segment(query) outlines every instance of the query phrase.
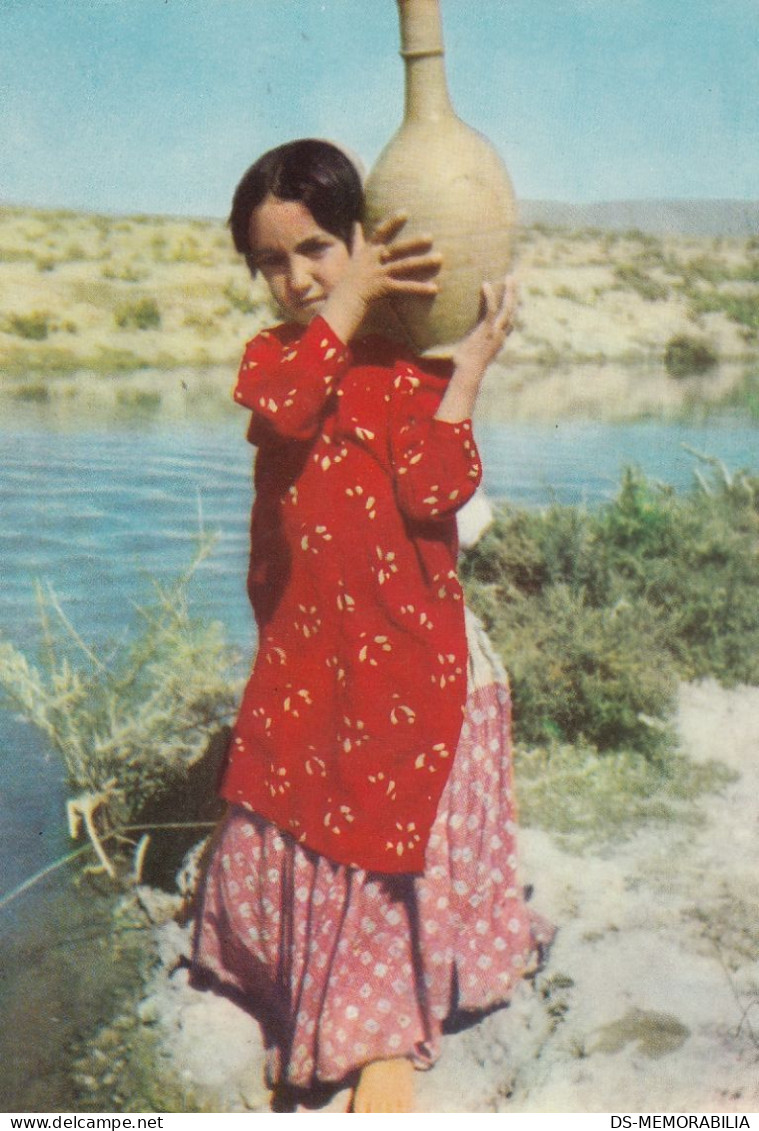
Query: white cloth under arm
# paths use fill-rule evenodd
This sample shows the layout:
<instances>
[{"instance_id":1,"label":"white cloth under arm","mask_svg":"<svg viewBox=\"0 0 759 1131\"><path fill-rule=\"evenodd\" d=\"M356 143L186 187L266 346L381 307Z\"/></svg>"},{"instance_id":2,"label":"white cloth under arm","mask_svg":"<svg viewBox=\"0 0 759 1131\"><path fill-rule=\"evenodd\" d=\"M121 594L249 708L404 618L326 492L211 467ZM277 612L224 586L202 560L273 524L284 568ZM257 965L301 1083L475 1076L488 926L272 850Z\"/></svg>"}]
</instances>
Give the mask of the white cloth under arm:
<instances>
[{"instance_id":1,"label":"white cloth under arm","mask_svg":"<svg viewBox=\"0 0 759 1131\"><path fill-rule=\"evenodd\" d=\"M494 511L482 488L479 488L457 514L457 521L459 542L462 549L467 549L476 543L494 521Z\"/></svg>"}]
</instances>

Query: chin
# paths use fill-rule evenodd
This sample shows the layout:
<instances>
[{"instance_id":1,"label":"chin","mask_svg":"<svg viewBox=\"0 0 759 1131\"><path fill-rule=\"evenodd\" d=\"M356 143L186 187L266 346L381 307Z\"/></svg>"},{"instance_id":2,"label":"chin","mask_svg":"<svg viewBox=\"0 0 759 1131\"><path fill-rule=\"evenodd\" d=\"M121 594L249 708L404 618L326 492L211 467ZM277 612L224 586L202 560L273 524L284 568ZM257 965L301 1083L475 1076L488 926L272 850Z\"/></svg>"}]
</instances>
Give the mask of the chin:
<instances>
[{"instance_id":1,"label":"chin","mask_svg":"<svg viewBox=\"0 0 759 1131\"><path fill-rule=\"evenodd\" d=\"M283 312L290 321L302 326L308 326L321 311L322 304L308 306L304 308L299 307L295 309L285 310Z\"/></svg>"}]
</instances>

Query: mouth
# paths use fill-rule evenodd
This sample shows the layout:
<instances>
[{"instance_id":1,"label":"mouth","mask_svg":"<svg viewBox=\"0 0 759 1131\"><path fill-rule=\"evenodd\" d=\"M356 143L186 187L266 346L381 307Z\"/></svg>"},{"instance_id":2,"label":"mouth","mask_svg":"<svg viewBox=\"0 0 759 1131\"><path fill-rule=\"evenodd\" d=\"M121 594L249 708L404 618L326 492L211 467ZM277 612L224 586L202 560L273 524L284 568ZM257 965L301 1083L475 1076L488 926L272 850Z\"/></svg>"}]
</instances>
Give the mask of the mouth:
<instances>
[{"instance_id":1,"label":"mouth","mask_svg":"<svg viewBox=\"0 0 759 1131\"><path fill-rule=\"evenodd\" d=\"M305 323L308 322L318 314L324 302L325 296L319 296L299 301L291 305L290 310L291 317L294 317L297 321Z\"/></svg>"}]
</instances>

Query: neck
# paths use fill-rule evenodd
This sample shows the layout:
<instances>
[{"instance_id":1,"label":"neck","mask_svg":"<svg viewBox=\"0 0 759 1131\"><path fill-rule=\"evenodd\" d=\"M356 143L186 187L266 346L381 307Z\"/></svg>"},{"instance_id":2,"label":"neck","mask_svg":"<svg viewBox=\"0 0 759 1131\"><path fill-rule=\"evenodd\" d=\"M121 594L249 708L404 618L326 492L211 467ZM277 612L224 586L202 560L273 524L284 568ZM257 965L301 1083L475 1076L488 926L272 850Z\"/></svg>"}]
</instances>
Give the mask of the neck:
<instances>
[{"instance_id":1,"label":"neck","mask_svg":"<svg viewBox=\"0 0 759 1131\"><path fill-rule=\"evenodd\" d=\"M398 0L401 34L401 53L405 62L406 80L405 89L406 119L434 119L450 113L452 109L448 93L445 69L442 25L438 0Z\"/></svg>"}]
</instances>

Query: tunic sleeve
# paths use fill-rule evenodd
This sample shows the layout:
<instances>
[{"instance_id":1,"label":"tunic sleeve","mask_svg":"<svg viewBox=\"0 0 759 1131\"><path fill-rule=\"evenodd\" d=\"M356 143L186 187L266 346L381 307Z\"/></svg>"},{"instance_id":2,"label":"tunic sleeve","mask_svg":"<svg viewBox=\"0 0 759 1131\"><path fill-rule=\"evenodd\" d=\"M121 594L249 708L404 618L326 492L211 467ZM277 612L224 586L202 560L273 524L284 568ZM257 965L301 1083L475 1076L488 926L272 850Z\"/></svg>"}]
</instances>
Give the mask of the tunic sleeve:
<instances>
[{"instance_id":1,"label":"tunic sleeve","mask_svg":"<svg viewBox=\"0 0 759 1131\"><path fill-rule=\"evenodd\" d=\"M470 499L481 481L481 461L473 435L471 420L452 423L434 418L442 392L429 386L423 376L408 374L399 392L398 409L393 415L390 432L391 461L393 466L398 504L402 512L414 520L431 521L448 519Z\"/></svg>"},{"instance_id":2,"label":"tunic sleeve","mask_svg":"<svg viewBox=\"0 0 759 1131\"><path fill-rule=\"evenodd\" d=\"M328 401L349 365L349 350L335 334L327 322L317 316L298 339L283 342L273 331L265 331L248 343L242 361L234 394L234 400L254 413L250 436L254 439L258 425L262 423L281 437L298 440L308 440L317 434Z\"/></svg>"}]
</instances>

